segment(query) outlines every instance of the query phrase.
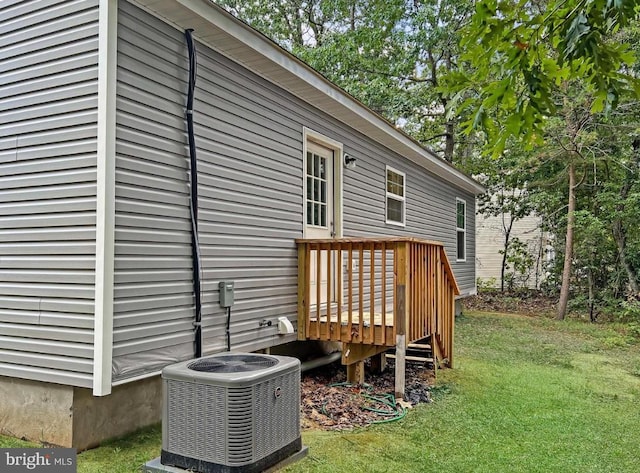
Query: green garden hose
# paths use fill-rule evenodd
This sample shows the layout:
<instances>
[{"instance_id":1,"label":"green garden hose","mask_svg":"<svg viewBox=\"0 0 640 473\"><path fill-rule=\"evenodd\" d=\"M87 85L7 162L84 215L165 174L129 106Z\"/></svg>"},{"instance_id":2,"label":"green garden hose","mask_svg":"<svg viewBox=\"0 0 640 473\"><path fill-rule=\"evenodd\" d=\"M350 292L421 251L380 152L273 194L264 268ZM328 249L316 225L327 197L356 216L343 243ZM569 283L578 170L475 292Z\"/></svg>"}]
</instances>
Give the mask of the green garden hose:
<instances>
[{"instance_id":1,"label":"green garden hose","mask_svg":"<svg viewBox=\"0 0 640 473\"><path fill-rule=\"evenodd\" d=\"M383 419L370 422L374 424L393 422L406 417L407 409L397 404L393 394L389 394L375 395L364 392L355 393L363 398L364 402L373 401L385 407L379 408L363 405L362 404L361 409L369 411L382 416L393 416ZM367 384L357 385L347 382L329 384L330 387L364 387L368 392L373 392L373 387ZM325 416L330 417L326 410L326 401L322 407L321 411Z\"/></svg>"}]
</instances>

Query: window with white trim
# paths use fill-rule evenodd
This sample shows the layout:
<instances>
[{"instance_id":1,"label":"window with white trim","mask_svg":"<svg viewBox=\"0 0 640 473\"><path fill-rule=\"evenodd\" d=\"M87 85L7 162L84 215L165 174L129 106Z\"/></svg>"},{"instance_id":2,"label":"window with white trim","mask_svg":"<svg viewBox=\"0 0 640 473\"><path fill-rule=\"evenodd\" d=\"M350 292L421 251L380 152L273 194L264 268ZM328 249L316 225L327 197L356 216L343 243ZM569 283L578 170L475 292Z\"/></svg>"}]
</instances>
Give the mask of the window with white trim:
<instances>
[{"instance_id":1,"label":"window with white trim","mask_svg":"<svg viewBox=\"0 0 640 473\"><path fill-rule=\"evenodd\" d=\"M307 208L306 217L308 225L325 228L328 228L328 206L330 197L327 192L328 186L328 178L329 156L324 156L315 152L307 151L307 164L306 183L307 195L306 202Z\"/></svg>"},{"instance_id":2,"label":"window with white trim","mask_svg":"<svg viewBox=\"0 0 640 473\"><path fill-rule=\"evenodd\" d=\"M457 261L466 261L466 202L461 199L456 199L456 216L457 250Z\"/></svg>"},{"instance_id":3,"label":"window with white trim","mask_svg":"<svg viewBox=\"0 0 640 473\"><path fill-rule=\"evenodd\" d=\"M405 205L406 200L405 183L405 173L399 171L388 166L386 168L386 223L391 224L405 226L405 216L406 212Z\"/></svg>"}]
</instances>

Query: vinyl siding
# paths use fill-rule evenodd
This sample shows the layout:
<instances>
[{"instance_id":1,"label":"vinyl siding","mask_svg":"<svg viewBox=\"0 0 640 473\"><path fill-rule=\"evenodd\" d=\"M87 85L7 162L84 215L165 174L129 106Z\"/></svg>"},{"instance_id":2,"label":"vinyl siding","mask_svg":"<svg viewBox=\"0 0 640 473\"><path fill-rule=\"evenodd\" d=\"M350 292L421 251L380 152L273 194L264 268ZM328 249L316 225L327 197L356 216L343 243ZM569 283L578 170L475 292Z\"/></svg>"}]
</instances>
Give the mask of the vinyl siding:
<instances>
[{"instance_id":1,"label":"vinyl siding","mask_svg":"<svg viewBox=\"0 0 640 473\"><path fill-rule=\"evenodd\" d=\"M479 243L476 259L476 266L477 276L485 284L500 288L501 280L502 254L499 253L504 247L504 226L509 224L510 215L498 216L491 216L477 215L476 239ZM527 245L530 255L534 262L533 267L528 275L519 276L518 284L531 288L539 288L545 277L546 249L548 242L548 235L540 229L541 219L533 214L515 221L511 230L510 239L517 238ZM512 272L512 268L506 272Z\"/></svg>"},{"instance_id":2,"label":"vinyl siding","mask_svg":"<svg viewBox=\"0 0 640 473\"><path fill-rule=\"evenodd\" d=\"M141 373L157 370L170 363L193 355L193 299L188 174L188 164L184 115L186 70L185 49L178 32L169 27L155 28L148 25L148 20L157 26L163 26L161 22L139 12L126 2L120 2L118 16L116 123L116 188L113 371L114 381Z\"/></svg>"},{"instance_id":3,"label":"vinyl siding","mask_svg":"<svg viewBox=\"0 0 640 473\"><path fill-rule=\"evenodd\" d=\"M295 324L297 309L297 254L294 239L303 235L303 130L305 126L344 144L344 150L358 159L357 170L344 170L344 236L408 235L444 241L463 290L469 292L475 287L474 260L474 196L457 190L404 158L390 152L341 123L202 44L198 43L198 73L195 97L195 127L199 175L199 229L202 263L204 354L226 350L225 328L226 311L219 306L218 283L223 280L235 280L235 301L231 315L231 348L253 350L296 339L277 335L277 317L286 316ZM118 55L116 226L116 294L114 322L114 380L119 380L160 368L172 361L193 356L193 310L188 192L188 154L184 115L187 71L187 53L183 33L125 1L120 4ZM385 224L385 164L407 173L407 226L403 228ZM455 263L455 221L456 197L467 200L468 263ZM274 321L272 327L258 327L263 318Z\"/></svg>"},{"instance_id":4,"label":"vinyl siding","mask_svg":"<svg viewBox=\"0 0 640 473\"><path fill-rule=\"evenodd\" d=\"M95 246L97 98L98 0L62 1L4 1L0 5L0 200L0 375L18 377L88 387L92 385Z\"/></svg>"},{"instance_id":5,"label":"vinyl siding","mask_svg":"<svg viewBox=\"0 0 640 473\"><path fill-rule=\"evenodd\" d=\"M475 289L475 270L474 266L475 250L475 196L464 191L454 188L415 164L395 154L386 151L364 137L334 125L334 129L326 130L321 132L345 144L344 151L358 160L356 170L344 170L343 226L345 236L365 237L370 236L398 236L407 235L442 242L445 246L446 252L453 269L462 294L471 294ZM406 218L404 227L386 223L386 165L406 174L405 190ZM456 262L456 197L466 201L467 225L467 257L465 262ZM323 125L319 122L314 127L319 130Z\"/></svg>"}]
</instances>

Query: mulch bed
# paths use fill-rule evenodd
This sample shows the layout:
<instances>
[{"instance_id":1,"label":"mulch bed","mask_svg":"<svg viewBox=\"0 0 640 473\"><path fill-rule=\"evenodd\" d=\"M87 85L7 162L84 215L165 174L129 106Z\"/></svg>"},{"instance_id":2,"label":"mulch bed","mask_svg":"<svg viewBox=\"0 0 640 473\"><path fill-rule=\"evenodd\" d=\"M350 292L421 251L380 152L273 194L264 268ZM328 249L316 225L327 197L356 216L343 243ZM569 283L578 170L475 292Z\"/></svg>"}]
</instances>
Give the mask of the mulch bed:
<instances>
[{"instance_id":1,"label":"mulch bed","mask_svg":"<svg viewBox=\"0 0 640 473\"><path fill-rule=\"evenodd\" d=\"M394 365L391 359L383 373L377 374L371 373L367 366L364 385L351 385L346 383L346 368L338 362L303 373L302 380L302 427L308 429L339 430L347 430L401 417L406 406L431 402L430 386L433 384L434 372L421 363L407 363L406 374L405 403L394 408L389 406L389 400L392 406L395 384Z\"/></svg>"}]
</instances>

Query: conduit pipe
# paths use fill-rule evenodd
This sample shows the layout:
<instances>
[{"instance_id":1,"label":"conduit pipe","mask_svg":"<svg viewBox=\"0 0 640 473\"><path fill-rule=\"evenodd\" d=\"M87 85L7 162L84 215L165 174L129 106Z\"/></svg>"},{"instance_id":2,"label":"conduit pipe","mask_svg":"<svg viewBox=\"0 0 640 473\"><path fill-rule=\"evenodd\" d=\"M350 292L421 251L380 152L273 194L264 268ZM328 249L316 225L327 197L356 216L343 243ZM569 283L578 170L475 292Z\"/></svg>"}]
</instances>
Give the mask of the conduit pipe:
<instances>
[{"instance_id":1,"label":"conduit pipe","mask_svg":"<svg viewBox=\"0 0 640 473\"><path fill-rule=\"evenodd\" d=\"M192 35L193 29L186 29L185 34L189 57L188 85L186 111L187 130L189 147L189 157L190 211L192 231L191 238L193 269L193 287L195 306L194 331L194 357L199 359L202 355L202 335L201 318L202 314L201 297L201 263L198 233L198 183L196 150L193 115L193 107L195 88L197 63L195 45Z\"/></svg>"},{"instance_id":2,"label":"conduit pipe","mask_svg":"<svg viewBox=\"0 0 640 473\"><path fill-rule=\"evenodd\" d=\"M316 368L327 365L341 359L343 353L339 352L334 352L327 355L322 356L314 359L305 361L301 363L301 371L304 372Z\"/></svg>"}]
</instances>

